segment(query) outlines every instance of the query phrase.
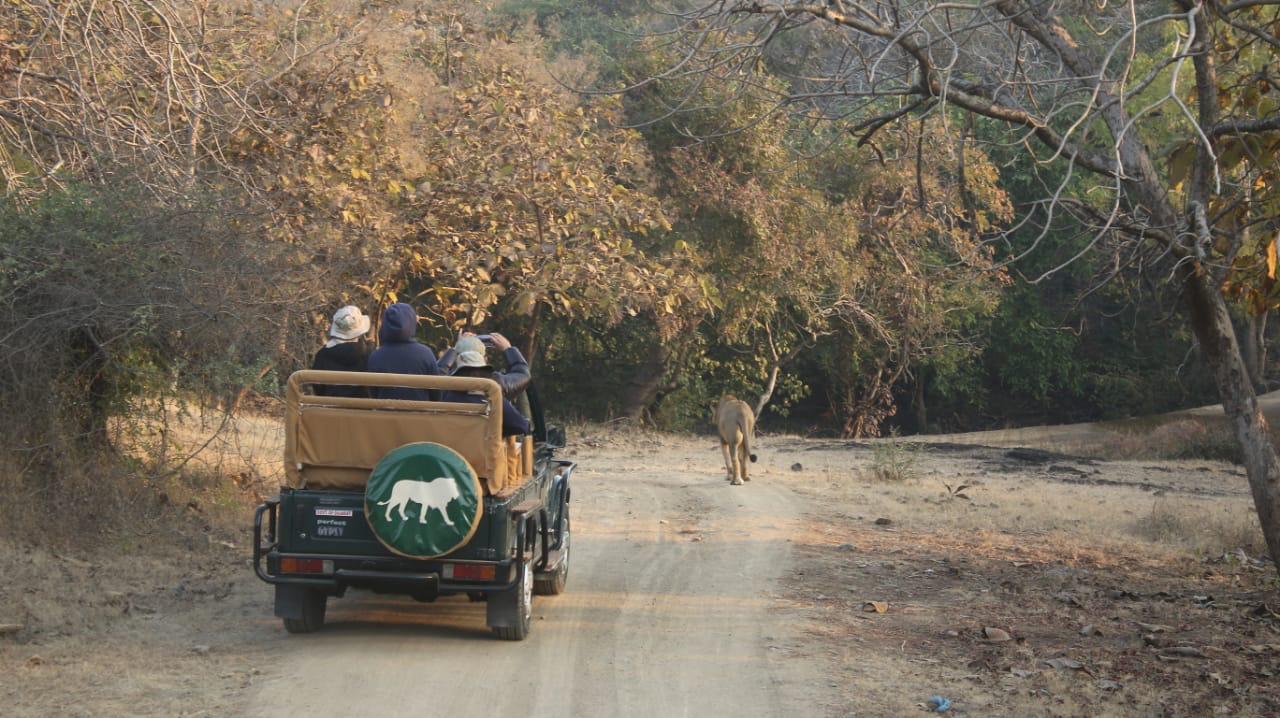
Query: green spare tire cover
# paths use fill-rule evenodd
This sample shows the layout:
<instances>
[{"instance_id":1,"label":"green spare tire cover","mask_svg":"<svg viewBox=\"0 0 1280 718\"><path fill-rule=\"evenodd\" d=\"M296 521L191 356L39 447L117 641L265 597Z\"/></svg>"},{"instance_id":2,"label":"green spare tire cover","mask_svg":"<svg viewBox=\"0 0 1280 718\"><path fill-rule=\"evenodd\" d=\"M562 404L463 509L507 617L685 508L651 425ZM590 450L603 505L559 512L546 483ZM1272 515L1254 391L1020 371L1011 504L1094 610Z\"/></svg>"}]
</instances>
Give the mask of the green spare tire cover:
<instances>
[{"instance_id":1,"label":"green spare tire cover","mask_svg":"<svg viewBox=\"0 0 1280 718\"><path fill-rule=\"evenodd\" d=\"M437 443L422 442L403 445L386 454L375 467L367 483L364 502L365 514L375 536L393 553L410 558L432 558L446 554L463 546L475 533L483 513L482 489L476 474L468 462L454 450Z\"/></svg>"}]
</instances>

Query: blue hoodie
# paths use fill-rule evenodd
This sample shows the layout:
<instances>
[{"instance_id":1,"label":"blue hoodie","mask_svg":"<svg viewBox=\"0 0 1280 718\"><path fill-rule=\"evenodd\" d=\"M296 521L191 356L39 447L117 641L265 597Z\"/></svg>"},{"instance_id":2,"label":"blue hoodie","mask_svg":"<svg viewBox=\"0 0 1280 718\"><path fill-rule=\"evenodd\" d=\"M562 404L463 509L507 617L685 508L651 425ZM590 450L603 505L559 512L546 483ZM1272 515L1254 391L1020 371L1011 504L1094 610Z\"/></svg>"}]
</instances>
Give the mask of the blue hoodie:
<instances>
[{"instance_id":1,"label":"blue hoodie","mask_svg":"<svg viewBox=\"0 0 1280 718\"><path fill-rule=\"evenodd\" d=\"M373 372L418 375L439 375L435 354L430 348L417 342L416 337L418 322L416 311L406 303L394 303L384 311L379 332L380 346L368 358L368 371ZM435 393L424 390L390 387L376 388L377 398L431 401L437 399Z\"/></svg>"}]
</instances>

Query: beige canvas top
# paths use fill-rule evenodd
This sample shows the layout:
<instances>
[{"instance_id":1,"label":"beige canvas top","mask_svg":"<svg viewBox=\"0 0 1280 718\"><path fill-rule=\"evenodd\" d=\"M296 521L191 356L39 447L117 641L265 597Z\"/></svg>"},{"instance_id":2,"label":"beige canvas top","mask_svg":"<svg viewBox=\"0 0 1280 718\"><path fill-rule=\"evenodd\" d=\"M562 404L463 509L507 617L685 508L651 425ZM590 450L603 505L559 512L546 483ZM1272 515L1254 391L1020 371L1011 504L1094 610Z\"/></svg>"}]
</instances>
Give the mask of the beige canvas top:
<instances>
[{"instance_id":1,"label":"beige canvas top","mask_svg":"<svg viewBox=\"0 0 1280 718\"><path fill-rule=\"evenodd\" d=\"M296 488L362 490L372 469L386 453L404 444L428 441L452 447L469 462L489 493L497 493L523 478L524 471L509 472L507 443L502 436L502 398L500 386L489 378L476 378L303 370L291 375L287 386L284 460L287 485ZM374 387L391 387L484 393L486 403L461 403L318 396L307 392L308 385L329 384Z\"/></svg>"}]
</instances>

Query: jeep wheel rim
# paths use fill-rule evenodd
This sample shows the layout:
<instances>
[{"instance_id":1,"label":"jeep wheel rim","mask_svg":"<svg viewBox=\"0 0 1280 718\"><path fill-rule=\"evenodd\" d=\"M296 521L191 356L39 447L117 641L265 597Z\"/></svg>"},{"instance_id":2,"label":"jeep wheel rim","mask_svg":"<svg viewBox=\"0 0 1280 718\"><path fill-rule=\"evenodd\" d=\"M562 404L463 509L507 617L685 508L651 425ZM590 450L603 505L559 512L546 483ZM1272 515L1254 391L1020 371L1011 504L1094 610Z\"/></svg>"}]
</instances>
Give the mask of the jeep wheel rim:
<instances>
[{"instance_id":1,"label":"jeep wheel rim","mask_svg":"<svg viewBox=\"0 0 1280 718\"><path fill-rule=\"evenodd\" d=\"M562 541L562 556L560 564L560 571L567 576L569 567L570 551L570 536L569 523L566 516L565 525Z\"/></svg>"},{"instance_id":2,"label":"jeep wheel rim","mask_svg":"<svg viewBox=\"0 0 1280 718\"><path fill-rule=\"evenodd\" d=\"M531 612L533 581L533 575L532 566L526 563L523 570L523 575L521 581L521 619L526 623L531 622Z\"/></svg>"}]
</instances>

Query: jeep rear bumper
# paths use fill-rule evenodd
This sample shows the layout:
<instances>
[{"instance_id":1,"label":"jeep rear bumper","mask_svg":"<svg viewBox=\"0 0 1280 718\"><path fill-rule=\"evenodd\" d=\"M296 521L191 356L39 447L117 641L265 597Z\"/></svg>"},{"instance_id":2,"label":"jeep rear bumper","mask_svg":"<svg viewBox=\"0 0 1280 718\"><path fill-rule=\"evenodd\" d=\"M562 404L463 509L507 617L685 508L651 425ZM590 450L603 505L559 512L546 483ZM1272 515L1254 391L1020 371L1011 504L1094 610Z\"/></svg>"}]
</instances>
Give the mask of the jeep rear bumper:
<instances>
[{"instance_id":1,"label":"jeep rear bumper","mask_svg":"<svg viewBox=\"0 0 1280 718\"><path fill-rule=\"evenodd\" d=\"M318 590L329 595L341 595L348 587L367 588L378 592L406 594L422 600L430 600L441 594L471 592L486 593L506 591L517 585L520 578L514 558L495 561L434 559L417 560L398 557L352 556L329 554L305 554L281 552L276 532L279 497L267 500L256 508L254 517L253 562L255 574L263 581L277 586L284 585ZM493 566L494 580L445 580L445 564L473 566ZM281 560L289 558L320 561L332 566L332 573L285 573L280 570ZM524 556L528 545L524 512L512 511L516 534L516 550L513 556Z\"/></svg>"}]
</instances>

